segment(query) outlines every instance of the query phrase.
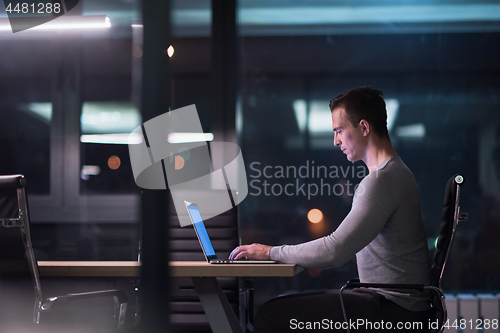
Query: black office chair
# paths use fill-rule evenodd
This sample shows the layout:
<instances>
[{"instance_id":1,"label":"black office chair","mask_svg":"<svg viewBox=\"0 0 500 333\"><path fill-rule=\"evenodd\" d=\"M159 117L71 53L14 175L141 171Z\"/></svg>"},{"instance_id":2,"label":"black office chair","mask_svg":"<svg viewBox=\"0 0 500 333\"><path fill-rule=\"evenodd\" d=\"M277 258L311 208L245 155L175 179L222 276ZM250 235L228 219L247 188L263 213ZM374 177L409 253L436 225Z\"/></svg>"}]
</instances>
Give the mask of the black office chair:
<instances>
[{"instance_id":1,"label":"black office chair","mask_svg":"<svg viewBox=\"0 0 500 333\"><path fill-rule=\"evenodd\" d=\"M343 291L348 288L358 288L363 287L409 289L422 291L425 290L430 290L432 294L431 304L434 310L434 316L433 321L438 320L440 326L430 332L437 333L441 333L444 329L444 324L447 318L446 306L441 284L445 267L450 254L458 223L468 219L468 213L460 213L460 192L464 179L462 175L455 175L449 179L446 186L444 202L444 206L442 212L442 221L440 225L438 240L436 246L436 251L433 258L433 264L431 270L431 283L429 286L404 284L382 284L360 283L359 279L355 279L348 282L341 288L339 294L344 320L348 320L342 296Z\"/></svg>"},{"instance_id":2,"label":"black office chair","mask_svg":"<svg viewBox=\"0 0 500 333\"><path fill-rule=\"evenodd\" d=\"M109 290L70 294L44 298L40 281L38 267L31 241L27 198L25 190L26 181L23 175L10 175L8 176L0 176L0 281L2 310L5 310L11 314L6 315L0 310L0 315L15 317L6 319L22 321L18 325L26 325L27 318L24 314L23 309L26 305L19 299L27 296L34 300L33 323L39 325L41 313L48 311L54 303L64 300L79 300L77 299L111 296L115 297L115 317L117 321L117 332L123 332L127 307L127 296L122 290ZM29 285L27 289L20 287Z\"/></svg>"}]
</instances>

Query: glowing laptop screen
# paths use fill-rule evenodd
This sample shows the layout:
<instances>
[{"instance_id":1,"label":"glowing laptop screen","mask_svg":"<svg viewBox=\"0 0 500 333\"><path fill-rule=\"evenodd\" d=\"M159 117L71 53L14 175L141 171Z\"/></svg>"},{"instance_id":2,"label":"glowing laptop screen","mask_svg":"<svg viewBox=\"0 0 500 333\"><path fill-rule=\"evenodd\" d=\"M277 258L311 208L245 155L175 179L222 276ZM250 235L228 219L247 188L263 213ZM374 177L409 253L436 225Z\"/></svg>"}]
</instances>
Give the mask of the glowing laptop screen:
<instances>
[{"instance_id":1,"label":"glowing laptop screen","mask_svg":"<svg viewBox=\"0 0 500 333\"><path fill-rule=\"evenodd\" d=\"M215 252L209 237L203 221L200 213L197 207L189 205L188 208L191 217L198 236L202 245L204 251L206 256L210 259L216 257Z\"/></svg>"}]
</instances>

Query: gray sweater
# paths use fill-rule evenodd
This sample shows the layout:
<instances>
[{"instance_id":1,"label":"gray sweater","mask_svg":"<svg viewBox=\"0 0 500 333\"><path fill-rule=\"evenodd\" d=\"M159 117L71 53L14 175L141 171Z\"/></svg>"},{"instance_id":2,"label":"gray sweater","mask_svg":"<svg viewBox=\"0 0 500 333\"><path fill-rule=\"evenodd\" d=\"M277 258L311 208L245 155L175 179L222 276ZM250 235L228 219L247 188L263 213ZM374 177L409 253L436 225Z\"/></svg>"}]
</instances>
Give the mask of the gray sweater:
<instances>
[{"instance_id":1,"label":"gray sweater","mask_svg":"<svg viewBox=\"0 0 500 333\"><path fill-rule=\"evenodd\" d=\"M399 157L395 156L386 160L361 181L354 195L351 211L332 234L306 243L273 247L270 252L271 259L286 263L295 263L306 268L330 268L340 266L356 255L359 278L361 282L371 283L430 284L430 264L425 231L421 216L420 194L413 175ZM383 296L408 309L418 311L429 309L426 296L418 293L399 292L378 290Z\"/></svg>"}]
</instances>

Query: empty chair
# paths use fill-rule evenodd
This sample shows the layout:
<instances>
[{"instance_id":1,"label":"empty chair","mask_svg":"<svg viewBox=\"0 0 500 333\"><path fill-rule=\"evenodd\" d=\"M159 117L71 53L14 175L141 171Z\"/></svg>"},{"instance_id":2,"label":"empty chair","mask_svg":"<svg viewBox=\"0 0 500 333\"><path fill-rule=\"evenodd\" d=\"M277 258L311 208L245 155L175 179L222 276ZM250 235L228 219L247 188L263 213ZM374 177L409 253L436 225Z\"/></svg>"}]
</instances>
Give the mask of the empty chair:
<instances>
[{"instance_id":1,"label":"empty chair","mask_svg":"<svg viewBox=\"0 0 500 333\"><path fill-rule=\"evenodd\" d=\"M54 303L59 303L63 301L100 297L115 297L115 308L116 327L118 332L123 332L127 306L127 297L124 292L116 289L78 293L47 297L43 293L40 281L38 267L31 241L28 205L26 193L26 178L22 175L11 175L7 176L0 176L0 323L2 332L21 332L28 331L35 326L39 325L44 312L49 311Z\"/></svg>"}]
</instances>

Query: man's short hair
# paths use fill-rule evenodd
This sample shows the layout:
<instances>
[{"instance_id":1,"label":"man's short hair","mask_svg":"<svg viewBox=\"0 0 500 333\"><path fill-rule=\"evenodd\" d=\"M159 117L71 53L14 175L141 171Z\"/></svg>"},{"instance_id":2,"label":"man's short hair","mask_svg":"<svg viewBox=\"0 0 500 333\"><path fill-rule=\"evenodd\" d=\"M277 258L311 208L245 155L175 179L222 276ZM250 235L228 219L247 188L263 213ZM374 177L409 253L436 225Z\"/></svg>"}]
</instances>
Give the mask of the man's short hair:
<instances>
[{"instance_id":1,"label":"man's short hair","mask_svg":"<svg viewBox=\"0 0 500 333\"><path fill-rule=\"evenodd\" d=\"M372 130L380 137L389 137L387 126L387 116L386 105L384 100L382 91L368 87L357 87L341 94L330 101L330 108L332 112L338 108L343 108L347 118L355 128L356 127L363 118L370 124Z\"/></svg>"}]
</instances>

